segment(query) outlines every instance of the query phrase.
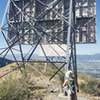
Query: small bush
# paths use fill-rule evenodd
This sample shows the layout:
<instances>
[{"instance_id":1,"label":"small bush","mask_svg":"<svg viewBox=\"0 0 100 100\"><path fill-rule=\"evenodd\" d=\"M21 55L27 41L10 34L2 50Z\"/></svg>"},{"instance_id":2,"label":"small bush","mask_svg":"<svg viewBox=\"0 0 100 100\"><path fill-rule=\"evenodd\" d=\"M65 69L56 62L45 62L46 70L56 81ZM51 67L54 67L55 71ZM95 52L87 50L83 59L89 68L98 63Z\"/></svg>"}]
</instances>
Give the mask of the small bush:
<instances>
[{"instance_id":1,"label":"small bush","mask_svg":"<svg viewBox=\"0 0 100 100\"><path fill-rule=\"evenodd\" d=\"M9 78L0 83L0 100L28 100L30 91L29 90L27 85L24 80L20 79L22 80L16 80Z\"/></svg>"},{"instance_id":2,"label":"small bush","mask_svg":"<svg viewBox=\"0 0 100 100\"><path fill-rule=\"evenodd\" d=\"M100 89L98 88L99 84L99 81L91 77L86 77L88 78L83 78L85 79L84 82L80 83L80 90L84 92L85 93L91 94L95 96L100 96Z\"/></svg>"},{"instance_id":3,"label":"small bush","mask_svg":"<svg viewBox=\"0 0 100 100\"><path fill-rule=\"evenodd\" d=\"M24 71L23 67L21 71L21 74L19 70L17 70L6 76L2 79L1 78L0 87L0 100L35 100L33 99L39 100L46 94L47 90L47 89L40 84L37 85L34 80L35 77L40 77L40 75L36 70L36 73L34 69L36 69L40 72L42 73L41 69L43 69L43 64L39 63L41 64L35 64L31 65L33 66L33 71L31 67L26 67ZM50 69L49 73L53 72L53 71L50 67ZM46 75L47 77L47 73L46 71ZM48 68L47 69L48 71Z\"/></svg>"}]
</instances>

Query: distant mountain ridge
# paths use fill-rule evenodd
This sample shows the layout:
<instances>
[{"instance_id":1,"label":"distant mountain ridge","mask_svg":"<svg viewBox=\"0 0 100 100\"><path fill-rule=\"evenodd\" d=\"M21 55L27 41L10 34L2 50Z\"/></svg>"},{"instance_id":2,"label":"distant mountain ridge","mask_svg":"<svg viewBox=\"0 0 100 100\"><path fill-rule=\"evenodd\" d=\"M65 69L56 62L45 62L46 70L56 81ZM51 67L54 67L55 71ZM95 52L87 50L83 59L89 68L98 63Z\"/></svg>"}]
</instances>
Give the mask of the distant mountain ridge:
<instances>
[{"instance_id":1,"label":"distant mountain ridge","mask_svg":"<svg viewBox=\"0 0 100 100\"><path fill-rule=\"evenodd\" d=\"M0 57L0 67L2 67L9 63L13 62L12 61L5 58Z\"/></svg>"},{"instance_id":2,"label":"distant mountain ridge","mask_svg":"<svg viewBox=\"0 0 100 100\"><path fill-rule=\"evenodd\" d=\"M77 59L79 63L80 61L83 62L83 61L100 61L100 54L94 54L94 55L77 55ZM1 67L7 64L7 63L11 63L12 62L11 59L9 59L9 57L8 58L2 58L2 57L0 57L0 67ZM38 56L34 56L34 58L33 58L34 59L34 58L40 58ZM17 59L19 59L19 56L17 55L16 57L17 57ZM11 57L10 58L11 58Z\"/></svg>"},{"instance_id":3,"label":"distant mountain ridge","mask_svg":"<svg viewBox=\"0 0 100 100\"><path fill-rule=\"evenodd\" d=\"M77 55L77 60L80 61L98 61L96 60L100 61L100 54L95 54L91 55Z\"/></svg>"}]
</instances>

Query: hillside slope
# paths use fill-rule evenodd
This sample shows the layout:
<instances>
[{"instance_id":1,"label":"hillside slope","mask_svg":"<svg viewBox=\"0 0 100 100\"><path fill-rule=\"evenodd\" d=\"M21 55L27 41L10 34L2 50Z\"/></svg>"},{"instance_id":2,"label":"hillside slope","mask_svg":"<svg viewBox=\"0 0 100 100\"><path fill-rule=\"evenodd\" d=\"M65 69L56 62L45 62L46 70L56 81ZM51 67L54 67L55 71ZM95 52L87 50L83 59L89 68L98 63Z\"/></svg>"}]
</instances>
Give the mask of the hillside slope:
<instances>
[{"instance_id":1,"label":"hillside slope","mask_svg":"<svg viewBox=\"0 0 100 100\"><path fill-rule=\"evenodd\" d=\"M49 78L58 70L51 65L52 64L48 64L40 63L41 64L33 63L27 63L26 66L25 71L23 68L21 73L20 70L17 70L11 73L0 79L0 100L67 100L67 97L63 96L62 91L62 81L63 75L60 73L54 78L50 81L49 82ZM94 97L90 98L87 94L87 97L86 94L78 93L78 100L100 100L97 97L93 98ZM10 70L15 67L16 67L16 64L13 63L5 67L0 69L0 74L3 74L5 71ZM26 74L27 72L27 76Z\"/></svg>"}]
</instances>

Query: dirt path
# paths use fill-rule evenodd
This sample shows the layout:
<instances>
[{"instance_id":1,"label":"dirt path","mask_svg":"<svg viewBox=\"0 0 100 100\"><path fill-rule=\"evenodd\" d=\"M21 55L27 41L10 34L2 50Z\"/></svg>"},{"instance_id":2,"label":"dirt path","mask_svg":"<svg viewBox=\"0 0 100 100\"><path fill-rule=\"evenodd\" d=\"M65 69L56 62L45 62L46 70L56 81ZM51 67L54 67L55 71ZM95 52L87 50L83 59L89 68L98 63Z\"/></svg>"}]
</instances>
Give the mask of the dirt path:
<instances>
[{"instance_id":1,"label":"dirt path","mask_svg":"<svg viewBox=\"0 0 100 100\"><path fill-rule=\"evenodd\" d=\"M62 92L61 94L57 95L58 94L50 94L43 99L44 100L70 100L67 96L63 96ZM90 100L88 97L82 96L78 96L78 100Z\"/></svg>"},{"instance_id":2,"label":"dirt path","mask_svg":"<svg viewBox=\"0 0 100 100\"><path fill-rule=\"evenodd\" d=\"M42 100L71 100L66 96L65 96L61 93L57 94L55 93L51 93L51 94L44 96L46 97ZM87 95L86 95L79 93L77 95L77 100L100 100L100 97L95 97Z\"/></svg>"}]
</instances>

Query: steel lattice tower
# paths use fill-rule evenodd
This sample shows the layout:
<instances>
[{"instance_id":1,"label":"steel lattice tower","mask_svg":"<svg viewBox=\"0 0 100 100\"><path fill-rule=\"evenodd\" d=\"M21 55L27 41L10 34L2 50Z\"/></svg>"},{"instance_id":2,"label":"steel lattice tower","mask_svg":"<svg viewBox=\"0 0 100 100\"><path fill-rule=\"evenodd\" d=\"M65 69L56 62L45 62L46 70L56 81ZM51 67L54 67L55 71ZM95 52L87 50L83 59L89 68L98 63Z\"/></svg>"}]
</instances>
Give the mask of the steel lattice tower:
<instances>
[{"instance_id":1,"label":"steel lattice tower","mask_svg":"<svg viewBox=\"0 0 100 100\"><path fill-rule=\"evenodd\" d=\"M3 36L5 40L7 45L4 49L0 48L0 55L5 58L9 53L12 55L13 59L17 64L19 66L16 68L20 68L19 61L16 56L16 55L15 51L19 53L20 55L20 61L22 61L24 68L26 63L30 61L35 61L39 62L39 61L52 63L58 70L50 79L50 80L65 66L66 69L71 69L74 71L76 83L77 85L77 72L76 51L76 43L94 43L96 42L95 37L95 27L96 7L96 1L94 0L8 0L7 3L5 11L1 25L1 33ZM37 52L42 51L43 55L46 58L40 59L36 58L35 60L33 56L36 50L41 50ZM59 69L56 64L57 63L62 63L61 67ZM29 46L30 50L25 50ZM62 53L59 53L59 49L60 51ZM51 53L49 51L54 52L50 54ZM52 55L52 57L49 56Z\"/></svg>"}]
</instances>

